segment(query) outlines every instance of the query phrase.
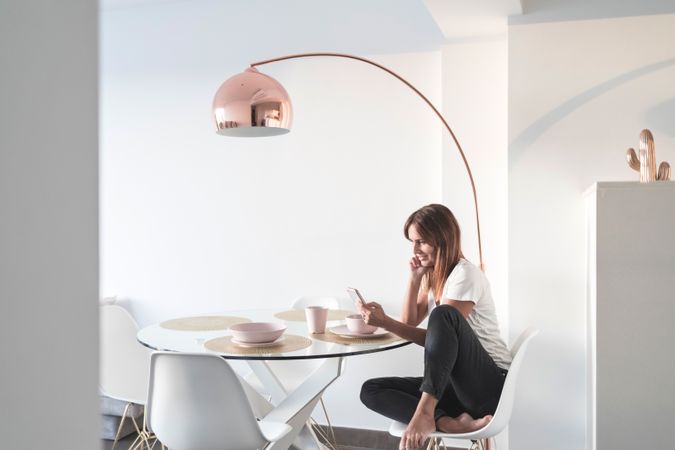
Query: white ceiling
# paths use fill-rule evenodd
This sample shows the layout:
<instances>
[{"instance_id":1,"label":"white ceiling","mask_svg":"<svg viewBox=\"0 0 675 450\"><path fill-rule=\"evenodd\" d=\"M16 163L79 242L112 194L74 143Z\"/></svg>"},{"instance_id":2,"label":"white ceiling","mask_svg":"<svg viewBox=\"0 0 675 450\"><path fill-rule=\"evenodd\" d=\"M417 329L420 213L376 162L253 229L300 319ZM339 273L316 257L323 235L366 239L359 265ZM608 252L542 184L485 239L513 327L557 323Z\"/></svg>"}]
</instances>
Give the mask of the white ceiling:
<instances>
[{"instance_id":1,"label":"white ceiling","mask_svg":"<svg viewBox=\"0 0 675 450\"><path fill-rule=\"evenodd\" d=\"M231 56L243 51L250 58L263 58L277 54L318 51L350 52L369 55L437 50L444 43L444 37L422 0L341 0L337 1L317 0L101 0L102 10L101 18L102 40L116 39L119 43L128 36L145 40L160 39L168 34L181 34L180 46L211 44L210 51ZM134 52L133 41L124 50Z\"/></svg>"},{"instance_id":2,"label":"white ceiling","mask_svg":"<svg viewBox=\"0 0 675 450\"><path fill-rule=\"evenodd\" d=\"M282 52L327 51L352 52L366 54L434 50L450 40L493 34L505 29L507 23L515 24L539 22L667 13L675 12L675 0L340 0L336 1L320 0L101 0L102 24L104 29L120 15L131 18L152 37L153 28L176 30L186 36L186 46L190 38L205 34L222 48L232 52L245 41L248 53L259 47L261 57ZM219 42L225 36L241 36L241 42Z\"/></svg>"}]
</instances>

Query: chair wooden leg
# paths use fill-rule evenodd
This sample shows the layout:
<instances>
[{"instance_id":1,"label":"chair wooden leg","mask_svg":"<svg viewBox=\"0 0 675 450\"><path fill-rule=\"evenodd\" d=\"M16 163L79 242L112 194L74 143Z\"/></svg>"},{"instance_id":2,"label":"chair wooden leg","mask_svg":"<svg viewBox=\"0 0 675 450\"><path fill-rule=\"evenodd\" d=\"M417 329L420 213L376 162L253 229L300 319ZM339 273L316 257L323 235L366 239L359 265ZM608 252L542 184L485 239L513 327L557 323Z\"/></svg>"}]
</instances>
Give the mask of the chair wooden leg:
<instances>
[{"instance_id":1,"label":"chair wooden leg","mask_svg":"<svg viewBox=\"0 0 675 450\"><path fill-rule=\"evenodd\" d=\"M146 437L144 431L138 425L138 424L132 415L131 419L137 434L137 438L136 439L129 448L129 450L134 450L138 449L140 450L144 450L146 442Z\"/></svg>"},{"instance_id":2,"label":"chair wooden leg","mask_svg":"<svg viewBox=\"0 0 675 450\"><path fill-rule=\"evenodd\" d=\"M483 443L481 439L479 439L471 442L473 442L473 443L469 450L485 450Z\"/></svg>"},{"instance_id":3,"label":"chair wooden leg","mask_svg":"<svg viewBox=\"0 0 675 450\"><path fill-rule=\"evenodd\" d=\"M145 417L142 429L141 429L133 416L127 415L129 409L132 405L132 403L128 403L125 408L116 435L112 448L114 450L119 441L119 437L125 420L129 418L134 426L137 436L129 447L129 450L146 450L152 450L156 442L150 447L150 440L156 437L147 431L145 424Z\"/></svg>"},{"instance_id":4,"label":"chair wooden leg","mask_svg":"<svg viewBox=\"0 0 675 450\"><path fill-rule=\"evenodd\" d=\"M430 437L432 438L429 438L426 450L441 450L441 446L439 445L443 444L443 448L445 448L442 439L434 437Z\"/></svg>"},{"instance_id":5,"label":"chair wooden leg","mask_svg":"<svg viewBox=\"0 0 675 450\"><path fill-rule=\"evenodd\" d=\"M138 424L132 416L132 419L138 435L136 439L129 448L129 450L143 450L147 448L147 450L153 450L155 446L159 441L157 437L152 433L148 431L146 419L145 415L144 415L142 427L139 428ZM164 445L160 443L162 450L165 449Z\"/></svg>"},{"instance_id":6,"label":"chair wooden leg","mask_svg":"<svg viewBox=\"0 0 675 450\"><path fill-rule=\"evenodd\" d=\"M320 398L320 403L322 407L325 416L329 429L332 439L332 444L334 445L336 449L338 448L337 443L336 437L331 422L324 403L323 398Z\"/></svg>"},{"instance_id":7,"label":"chair wooden leg","mask_svg":"<svg viewBox=\"0 0 675 450\"><path fill-rule=\"evenodd\" d=\"M335 442L331 442L331 439L327 433L322 430L320 425L314 419L310 417L309 423L312 431L318 436L326 443L329 450L338 450L337 444Z\"/></svg>"},{"instance_id":8,"label":"chair wooden leg","mask_svg":"<svg viewBox=\"0 0 675 450\"><path fill-rule=\"evenodd\" d=\"M310 424L313 431L323 439L326 443L330 450L338 450L338 446L335 434L322 398L320 398L320 402L328 425L328 432L324 432L319 425L314 419L310 417Z\"/></svg>"},{"instance_id":9,"label":"chair wooden leg","mask_svg":"<svg viewBox=\"0 0 675 450\"><path fill-rule=\"evenodd\" d=\"M142 436L139 435L138 434L130 446L128 450L138 450L142 444Z\"/></svg>"},{"instance_id":10,"label":"chair wooden leg","mask_svg":"<svg viewBox=\"0 0 675 450\"><path fill-rule=\"evenodd\" d=\"M118 442L124 422L126 418L127 412L131 405L131 403L127 403L127 404L123 412L122 418L121 418L115 438L112 446L112 450L115 450L115 448Z\"/></svg>"},{"instance_id":11,"label":"chair wooden leg","mask_svg":"<svg viewBox=\"0 0 675 450\"><path fill-rule=\"evenodd\" d=\"M480 439L476 441L475 440L474 446L471 447L471 449L480 450L495 450L495 442L493 438L486 438L484 439Z\"/></svg>"}]
</instances>

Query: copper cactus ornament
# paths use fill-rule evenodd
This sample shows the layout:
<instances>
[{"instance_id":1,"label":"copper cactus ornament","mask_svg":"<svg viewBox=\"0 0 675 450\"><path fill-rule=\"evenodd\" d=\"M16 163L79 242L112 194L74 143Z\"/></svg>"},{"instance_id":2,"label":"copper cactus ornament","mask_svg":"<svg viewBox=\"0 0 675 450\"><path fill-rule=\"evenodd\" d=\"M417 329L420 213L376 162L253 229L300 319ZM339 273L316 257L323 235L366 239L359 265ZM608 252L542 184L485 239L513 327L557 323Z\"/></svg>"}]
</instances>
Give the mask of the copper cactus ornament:
<instances>
[{"instance_id":1,"label":"copper cactus ornament","mask_svg":"<svg viewBox=\"0 0 675 450\"><path fill-rule=\"evenodd\" d=\"M626 155L628 165L634 170L640 172L640 182L665 181L670 180L670 166L668 162L661 162L657 171L656 166L655 147L652 133L647 129L643 129L640 134L639 149L637 153L632 147L628 149Z\"/></svg>"}]
</instances>

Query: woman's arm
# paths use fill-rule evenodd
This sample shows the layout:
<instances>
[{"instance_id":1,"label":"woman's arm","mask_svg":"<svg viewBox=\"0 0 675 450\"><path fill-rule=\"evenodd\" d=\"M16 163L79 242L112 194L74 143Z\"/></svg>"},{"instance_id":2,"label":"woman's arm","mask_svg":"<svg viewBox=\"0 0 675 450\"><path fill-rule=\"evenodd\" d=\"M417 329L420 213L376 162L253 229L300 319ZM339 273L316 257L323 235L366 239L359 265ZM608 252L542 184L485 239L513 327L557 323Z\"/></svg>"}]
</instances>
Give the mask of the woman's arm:
<instances>
[{"instance_id":1,"label":"woman's arm","mask_svg":"<svg viewBox=\"0 0 675 450\"><path fill-rule=\"evenodd\" d=\"M420 293L421 278L417 278L411 275L408 285L405 298L402 306L401 319L401 323L417 327L422 322L426 315L428 307L428 301L424 295Z\"/></svg>"},{"instance_id":2,"label":"woman's arm","mask_svg":"<svg viewBox=\"0 0 675 450\"><path fill-rule=\"evenodd\" d=\"M428 303L426 293L420 293L420 288L424 275L431 269L428 267L423 267L418 258L414 255L409 261L410 276L407 289L402 308L401 317L402 323L416 327L423 321L427 313Z\"/></svg>"},{"instance_id":3,"label":"woman's arm","mask_svg":"<svg viewBox=\"0 0 675 450\"><path fill-rule=\"evenodd\" d=\"M384 317L381 321L383 325L378 325L402 338L413 342L421 346L425 346L426 329L416 327L423 319L427 309L428 305L425 301L421 318L418 322L412 325L404 320L400 322L382 313ZM474 301L461 301L446 299L443 303L451 306L457 309L466 320L475 306ZM367 305L376 305L381 309L380 305L374 302ZM423 306L419 304L417 306Z\"/></svg>"},{"instance_id":4,"label":"woman's arm","mask_svg":"<svg viewBox=\"0 0 675 450\"><path fill-rule=\"evenodd\" d=\"M426 330L396 320L390 317L385 314L381 305L375 302L370 302L360 309L366 323L375 326L381 327L399 336L404 339L414 342L420 346L424 346L426 335Z\"/></svg>"},{"instance_id":5,"label":"woman's arm","mask_svg":"<svg viewBox=\"0 0 675 450\"><path fill-rule=\"evenodd\" d=\"M406 340L411 341L423 347L425 346L426 333L426 329L421 328L400 322L388 316L387 315L383 326L386 330L391 332Z\"/></svg>"}]
</instances>

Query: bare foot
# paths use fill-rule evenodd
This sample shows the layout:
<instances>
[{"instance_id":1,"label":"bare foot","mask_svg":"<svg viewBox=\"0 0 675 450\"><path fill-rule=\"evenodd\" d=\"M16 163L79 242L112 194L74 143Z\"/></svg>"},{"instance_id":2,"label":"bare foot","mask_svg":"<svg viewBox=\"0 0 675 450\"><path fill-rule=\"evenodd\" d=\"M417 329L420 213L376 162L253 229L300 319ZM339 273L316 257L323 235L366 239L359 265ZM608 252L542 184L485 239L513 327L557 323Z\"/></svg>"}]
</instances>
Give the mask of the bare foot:
<instances>
[{"instance_id":1,"label":"bare foot","mask_svg":"<svg viewBox=\"0 0 675 450\"><path fill-rule=\"evenodd\" d=\"M424 414L418 411L415 414L408 425L400 440L399 450L416 450L423 445L430 433L436 431L436 424L433 415Z\"/></svg>"},{"instance_id":2,"label":"bare foot","mask_svg":"<svg viewBox=\"0 0 675 450\"><path fill-rule=\"evenodd\" d=\"M439 431L447 433L464 433L474 431L482 428L488 424L492 419L492 415L487 415L479 419L475 419L467 413L463 413L454 419L448 416L443 416L436 421L436 425Z\"/></svg>"}]
</instances>

